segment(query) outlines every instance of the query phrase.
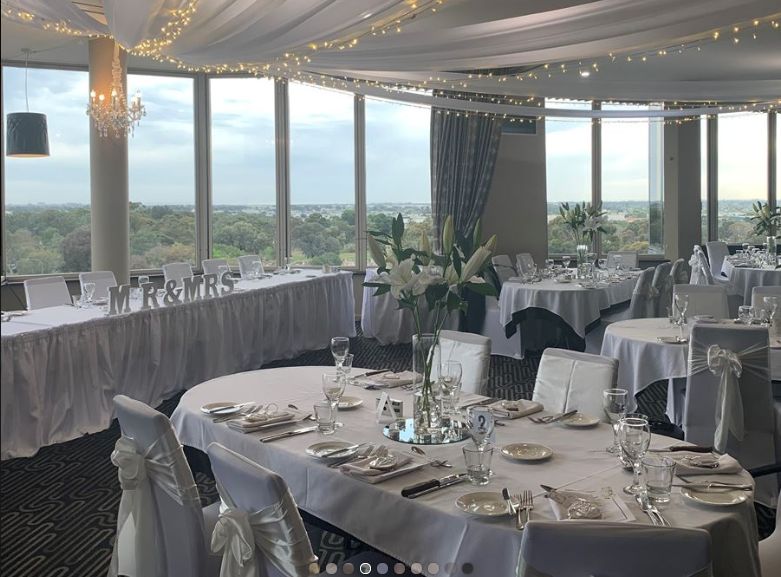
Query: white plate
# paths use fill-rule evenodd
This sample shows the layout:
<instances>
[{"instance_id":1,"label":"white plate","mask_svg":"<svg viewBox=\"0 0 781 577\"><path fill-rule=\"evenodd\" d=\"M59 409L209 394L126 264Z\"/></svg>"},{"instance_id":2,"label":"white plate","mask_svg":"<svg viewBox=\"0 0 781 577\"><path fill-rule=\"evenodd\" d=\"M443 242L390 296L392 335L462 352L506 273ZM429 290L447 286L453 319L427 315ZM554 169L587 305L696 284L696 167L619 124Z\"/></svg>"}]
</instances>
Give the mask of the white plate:
<instances>
[{"instance_id":1,"label":"white plate","mask_svg":"<svg viewBox=\"0 0 781 577\"><path fill-rule=\"evenodd\" d=\"M506 457L518 461L537 461L544 460L552 456L553 452L551 449L543 445L528 443L513 443L501 447L501 454Z\"/></svg>"},{"instance_id":2,"label":"white plate","mask_svg":"<svg viewBox=\"0 0 781 577\"><path fill-rule=\"evenodd\" d=\"M586 428L593 427L600 423L600 418L580 413L577 413L569 417L560 421L561 424L569 427L580 428Z\"/></svg>"},{"instance_id":3,"label":"white plate","mask_svg":"<svg viewBox=\"0 0 781 577\"><path fill-rule=\"evenodd\" d=\"M363 400L357 397L351 396L342 396L338 404L338 410L347 410L355 408L360 406L363 404Z\"/></svg>"},{"instance_id":4,"label":"white plate","mask_svg":"<svg viewBox=\"0 0 781 577\"><path fill-rule=\"evenodd\" d=\"M681 493L684 497L696 502L707 505L718 506L723 507L736 505L745 502L747 499L745 491L698 491L687 488L682 488Z\"/></svg>"},{"instance_id":5,"label":"white plate","mask_svg":"<svg viewBox=\"0 0 781 577\"><path fill-rule=\"evenodd\" d=\"M237 406L231 409L227 408L237 405L242 405L242 403L238 403L234 401L224 401L220 402L207 403L201 407L201 411L207 414L211 414L215 416L232 414L242 410L243 406Z\"/></svg>"},{"instance_id":6,"label":"white plate","mask_svg":"<svg viewBox=\"0 0 781 577\"><path fill-rule=\"evenodd\" d=\"M342 441L325 441L323 442L319 442L307 447L306 452L309 455L318 458L329 458L322 455L332 452L344 449L350 447L355 443L350 443ZM349 452L340 453L336 458L346 457L355 452L357 449Z\"/></svg>"},{"instance_id":7,"label":"white plate","mask_svg":"<svg viewBox=\"0 0 781 577\"><path fill-rule=\"evenodd\" d=\"M500 493L486 492L474 492L462 496L457 499L455 503L457 508L464 512L478 516L485 516L492 517L508 515L508 508L507 504Z\"/></svg>"}]
</instances>

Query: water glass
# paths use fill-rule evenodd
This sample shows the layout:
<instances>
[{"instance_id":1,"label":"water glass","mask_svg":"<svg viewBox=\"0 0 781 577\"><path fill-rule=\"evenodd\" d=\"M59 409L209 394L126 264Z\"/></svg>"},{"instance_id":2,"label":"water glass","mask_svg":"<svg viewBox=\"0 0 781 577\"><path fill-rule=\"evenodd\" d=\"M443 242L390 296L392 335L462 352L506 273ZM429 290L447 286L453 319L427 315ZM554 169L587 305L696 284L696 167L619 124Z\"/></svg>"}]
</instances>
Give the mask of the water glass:
<instances>
[{"instance_id":1,"label":"water glass","mask_svg":"<svg viewBox=\"0 0 781 577\"><path fill-rule=\"evenodd\" d=\"M463 451L468 479L474 485L479 486L488 485L491 473L491 465L494 449L493 447L485 447L481 449L471 446L464 446Z\"/></svg>"},{"instance_id":2,"label":"water glass","mask_svg":"<svg viewBox=\"0 0 781 577\"><path fill-rule=\"evenodd\" d=\"M88 307L92 303L94 295L96 288L96 284L93 282L87 282L83 284L83 293L82 298L84 302Z\"/></svg>"},{"instance_id":3,"label":"water glass","mask_svg":"<svg viewBox=\"0 0 781 577\"><path fill-rule=\"evenodd\" d=\"M348 337L335 337L331 339L330 348L335 362L337 366L341 365L349 351L350 343Z\"/></svg>"},{"instance_id":4,"label":"water glass","mask_svg":"<svg viewBox=\"0 0 781 577\"><path fill-rule=\"evenodd\" d=\"M332 406L336 409L345 389L345 379L343 374L339 371L327 372L322 374L322 389L327 400L331 402Z\"/></svg>"},{"instance_id":5,"label":"water glass","mask_svg":"<svg viewBox=\"0 0 781 577\"><path fill-rule=\"evenodd\" d=\"M650 427L647 419L635 417L625 417L619 421L619 440L622 452L629 460L632 465L633 473L633 483L623 489L625 493L633 495L640 493L643 489L639 481L640 471L640 464L648 449L651 437Z\"/></svg>"},{"instance_id":6,"label":"water glass","mask_svg":"<svg viewBox=\"0 0 781 577\"><path fill-rule=\"evenodd\" d=\"M738 316L740 321L744 324L750 324L752 319L753 311L753 306L743 305L738 307Z\"/></svg>"},{"instance_id":7,"label":"water glass","mask_svg":"<svg viewBox=\"0 0 781 577\"><path fill-rule=\"evenodd\" d=\"M462 379L462 366L460 362L449 360L442 363L440 371L440 389L442 397L443 411L444 415L454 415L457 411L457 407L461 389Z\"/></svg>"},{"instance_id":8,"label":"water glass","mask_svg":"<svg viewBox=\"0 0 781 577\"><path fill-rule=\"evenodd\" d=\"M334 434L336 427L335 419L336 413L332 404L328 401L319 401L314 404L314 411L319 433L326 435Z\"/></svg>"},{"instance_id":9,"label":"water glass","mask_svg":"<svg viewBox=\"0 0 781 577\"><path fill-rule=\"evenodd\" d=\"M251 268L252 272L253 279L260 279L263 274L263 268L261 260L256 260L252 262Z\"/></svg>"},{"instance_id":10,"label":"water glass","mask_svg":"<svg viewBox=\"0 0 781 577\"><path fill-rule=\"evenodd\" d=\"M354 354L346 354L341 364L337 366L337 370L342 373L346 383L351 383L350 375L353 364L354 358Z\"/></svg>"},{"instance_id":11,"label":"water glass","mask_svg":"<svg viewBox=\"0 0 781 577\"><path fill-rule=\"evenodd\" d=\"M779 311L779 307L781 304L781 299L777 296L767 296L763 298L766 309L767 318L767 322L769 326L773 326L774 322L778 315Z\"/></svg>"},{"instance_id":12,"label":"water glass","mask_svg":"<svg viewBox=\"0 0 781 577\"><path fill-rule=\"evenodd\" d=\"M652 455L647 455L641 461L641 466L645 490L652 504L664 504L669 502L676 464L674 460L669 457Z\"/></svg>"},{"instance_id":13,"label":"water glass","mask_svg":"<svg viewBox=\"0 0 781 577\"><path fill-rule=\"evenodd\" d=\"M626 415L628 392L626 389L615 388L609 389L603 391L603 407L605 414L613 429L613 445L607 448L607 452L612 453L620 453L620 448L618 438L618 426L621 419Z\"/></svg>"}]
</instances>

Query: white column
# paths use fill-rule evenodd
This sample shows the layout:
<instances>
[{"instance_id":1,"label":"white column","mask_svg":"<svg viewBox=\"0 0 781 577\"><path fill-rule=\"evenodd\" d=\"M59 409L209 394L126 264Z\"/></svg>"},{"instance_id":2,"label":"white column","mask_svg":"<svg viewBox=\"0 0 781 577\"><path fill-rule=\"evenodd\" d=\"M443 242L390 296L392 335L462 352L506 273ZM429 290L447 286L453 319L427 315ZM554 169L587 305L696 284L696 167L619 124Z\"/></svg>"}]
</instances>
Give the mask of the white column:
<instances>
[{"instance_id":1,"label":"white column","mask_svg":"<svg viewBox=\"0 0 781 577\"><path fill-rule=\"evenodd\" d=\"M116 136L111 133L104 137L100 136L91 120L90 141L91 208L91 261L93 270L111 270L120 284L129 282L129 191L128 168L128 145L126 136ZM111 39L99 38L89 40L89 88L109 97L111 90L114 43ZM122 67L122 82L126 94L126 53L120 49L120 59Z\"/></svg>"},{"instance_id":2,"label":"white column","mask_svg":"<svg viewBox=\"0 0 781 577\"><path fill-rule=\"evenodd\" d=\"M668 124L664 128L664 237L666 258L673 260L680 258L688 259L691 254L693 246L701 243L700 154L700 121L690 121L680 125Z\"/></svg>"}]
</instances>

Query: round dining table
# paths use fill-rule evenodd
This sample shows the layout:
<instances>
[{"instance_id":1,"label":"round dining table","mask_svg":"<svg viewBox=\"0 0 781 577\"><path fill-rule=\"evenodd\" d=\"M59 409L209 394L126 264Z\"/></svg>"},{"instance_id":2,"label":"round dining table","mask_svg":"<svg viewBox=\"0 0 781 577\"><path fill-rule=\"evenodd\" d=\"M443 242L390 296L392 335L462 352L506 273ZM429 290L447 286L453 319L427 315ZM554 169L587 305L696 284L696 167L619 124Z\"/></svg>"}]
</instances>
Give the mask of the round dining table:
<instances>
[{"instance_id":1,"label":"round dining table","mask_svg":"<svg viewBox=\"0 0 781 577\"><path fill-rule=\"evenodd\" d=\"M322 399L321 374L334 368L312 366L258 370L221 377L199 384L185 393L171 419L182 443L204 451L214 441L283 476L300 508L409 565L420 562L426 575L430 566L455 568L453 574L514 575L522 541L512 516L480 517L466 513L455 506L458 498L477 491L499 493L506 486L513 495L530 488L535 497L531 519L556 519L541 484L593 493L605 502L606 520L650 525L651 520L623 490L632 477L605 448L613 442L612 428L604 422L589 428L573 428L560 424L536 424L527 418L506 420L494 430L496 449L492 464L492 476L488 485L476 488L465 482L413 499L402 497L401 488L465 470L462 448L471 441L442 445L424 445L425 457L410 451L411 445L391 441L383 435L375 406L382 391L403 402L403 414L412 414L412 393L403 389L369 390L358 384L349 384L344 394L363 403L350 410L339 410L338 419L344 425L329 437L313 431L268 442L259 440L270 432L245 433L211 419L200 410L203 405L217 401L274 403L283 410L291 406L310 414L314 403ZM661 512L673 527L702 527L711 533L715 577L758 577L757 529L750 491L745 502L729 507L715 507L689 501L674 487L671 502ZM349 475L306 453L307 446L327 440L384 445L398 454L413 456L423 467L375 484ZM501 456L499 446L518 442L542 444L551 449L553 456L538 462L519 462ZM731 475L714 475L710 471L693 479L752 483L745 470ZM654 435L650 446L665 449L676 440ZM454 466L450 470L433 466L433 459L444 459ZM310 420L280 427L281 431L300 428ZM354 368L351 376L358 376L366 370Z\"/></svg>"},{"instance_id":2,"label":"round dining table","mask_svg":"<svg viewBox=\"0 0 781 577\"><path fill-rule=\"evenodd\" d=\"M752 288L759 286L781 286L781 269L769 267L763 268L741 265L737 265L725 258L722 268L722 274L728 278L730 287L732 292L742 296L744 305L752 305Z\"/></svg>"}]
</instances>

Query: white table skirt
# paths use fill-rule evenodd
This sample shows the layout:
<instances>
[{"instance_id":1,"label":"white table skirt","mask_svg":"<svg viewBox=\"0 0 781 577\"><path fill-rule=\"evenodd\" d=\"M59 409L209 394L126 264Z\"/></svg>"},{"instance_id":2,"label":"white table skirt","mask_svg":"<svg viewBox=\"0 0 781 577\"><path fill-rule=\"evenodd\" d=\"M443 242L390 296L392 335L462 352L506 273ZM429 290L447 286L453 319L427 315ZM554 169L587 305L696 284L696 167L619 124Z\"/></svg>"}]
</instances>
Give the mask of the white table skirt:
<instances>
[{"instance_id":1,"label":"white table skirt","mask_svg":"<svg viewBox=\"0 0 781 577\"><path fill-rule=\"evenodd\" d=\"M749 267L741 267L735 266L729 260L725 259L723 264L722 271L725 276L729 279L730 292L742 296L744 301L743 305L751 305L752 295L752 289L757 286L781 286L781 269L765 269Z\"/></svg>"},{"instance_id":2,"label":"white table skirt","mask_svg":"<svg viewBox=\"0 0 781 577\"><path fill-rule=\"evenodd\" d=\"M637 280L637 275L617 283L601 284L597 289L583 289L574 282L566 284L555 282L549 279L533 284L522 284L518 282L508 281L503 284L499 301L501 323L506 326L512 323L514 314L529 308L538 308L545 309L555 314L568 324L579 337L585 338L587 326L599 319L601 312L617 304L630 300Z\"/></svg>"},{"instance_id":3,"label":"white table skirt","mask_svg":"<svg viewBox=\"0 0 781 577\"><path fill-rule=\"evenodd\" d=\"M543 443L555 451L551 460L535 464L521 464L504 459L496 452L492 466L494 473L489 486L476 488L464 483L411 501L399 495L403 487L463 469L462 444L425 447L428 457L449 459L457 468L449 470L428 467L374 486L349 477L305 455L307 445L329 438L355 442L387 443L397 450L406 451L409 445L394 443L383 437L372 407L378 392L350 386L346 394L363 398L365 406L338 414L345 426L330 438L312 433L264 444L257 441L259 434L242 434L204 416L199 409L204 403L220 400L274 402L283 407L292 402L305 411L321 398L320 375L327 367L299 367L256 371L215 379L188 390L171 418L182 443L204 450L212 442L218 442L283 476L301 508L406 563L421 563L424 571L430 562L442 567L452 562L459 573L464 563L471 563L474 575L514 576L522 537L509 517L486 520L466 515L454 507L455 498L474 491L498 491L507 486L512 494L529 487L536 496L532 519L554 519L552 511L541 494L540 483L589 490L611 487L640 523L647 524L649 519L620 490L632 479L604 449L612 442L612 430L604 423L593 429L569 429L559 425L545 426L532 424L526 419L511 421L496 430L498 445L516 441ZM688 504L676 489L671 504L663 512L674 526L706 528L712 535L716 577L758 577L756 519L751 501L731 508L706 508ZM395 389L392 396L403 400L406 414L411 412L410 393ZM652 446L668 446L670 438L654 436ZM741 480L749 481L748 474L742 473Z\"/></svg>"},{"instance_id":4,"label":"white table skirt","mask_svg":"<svg viewBox=\"0 0 781 577\"><path fill-rule=\"evenodd\" d=\"M410 343L416 331L413 316L410 310L406 309L399 310L397 300L388 293L376 297L372 296L377 289L373 287L364 287L362 298L361 325L364 337L374 338L382 345ZM425 332L432 332L434 319L428 309L425 298L421 298L421 321ZM458 314L451 313L445 323L444 329L458 330ZM376 269L367 269L365 280L370 281L376 279L377 275Z\"/></svg>"},{"instance_id":5,"label":"white table skirt","mask_svg":"<svg viewBox=\"0 0 781 577\"><path fill-rule=\"evenodd\" d=\"M154 406L174 392L213 377L256 368L273 360L293 357L303 352L326 347L334 335L355 335L352 274L348 272L307 278L305 274L275 277L271 279L239 284L253 289L203 301L109 317L97 309L81 310L67 306L35 310L17 320L2 323L2 459L32 455L41 447L105 429L113 418L113 396L122 393Z\"/></svg>"}]
</instances>

